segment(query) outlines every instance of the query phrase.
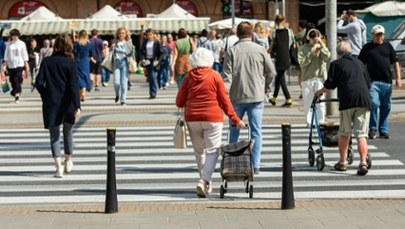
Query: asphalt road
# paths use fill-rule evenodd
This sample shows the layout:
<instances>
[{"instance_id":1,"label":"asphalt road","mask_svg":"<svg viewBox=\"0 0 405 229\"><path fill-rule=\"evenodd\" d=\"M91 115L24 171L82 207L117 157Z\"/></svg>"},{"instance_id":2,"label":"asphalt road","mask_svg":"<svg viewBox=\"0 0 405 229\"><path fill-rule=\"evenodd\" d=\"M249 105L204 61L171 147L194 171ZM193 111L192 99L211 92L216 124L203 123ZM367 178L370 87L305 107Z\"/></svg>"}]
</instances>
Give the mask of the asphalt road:
<instances>
[{"instance_id":1,"label":"asphalt road","mask_svg":"<svg viewBox=\"0 0 405 229\"><path fill-rule=\"evenodd\" d=\"M405 123L402 121L396 121L394 122L390 122L389 125L390 139L382 139L378 138L371 140L369 140L369 144L372 144L382 151L387 152L391 157L399 160L404 163L405 163L405 144L404 146L405 140Z\"/></svg>"}]
</instances>

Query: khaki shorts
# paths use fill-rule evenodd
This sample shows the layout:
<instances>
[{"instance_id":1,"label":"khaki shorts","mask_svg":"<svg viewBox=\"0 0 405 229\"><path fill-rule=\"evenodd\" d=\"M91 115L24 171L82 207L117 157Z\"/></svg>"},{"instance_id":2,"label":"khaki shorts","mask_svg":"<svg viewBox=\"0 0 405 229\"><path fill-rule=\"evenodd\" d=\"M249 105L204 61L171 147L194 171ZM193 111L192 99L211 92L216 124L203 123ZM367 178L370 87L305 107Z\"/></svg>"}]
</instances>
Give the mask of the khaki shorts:
<instances>
[{"instance_id":1,"label":"khaki shorts","mask_svg":"<svg viewBox=\"0 0 405 229\"><path fill-rule=\"evenodd\" d=\"M363 107L355 107L357 108L352 108L340 111L340 120L339 135L341 135L346 136L351 135L351 131L353 128L354 137L355 135L356 139L369 136L368 135L368 131L370 116L370 112L369 108Z\"/></svg>"}]
</instances>

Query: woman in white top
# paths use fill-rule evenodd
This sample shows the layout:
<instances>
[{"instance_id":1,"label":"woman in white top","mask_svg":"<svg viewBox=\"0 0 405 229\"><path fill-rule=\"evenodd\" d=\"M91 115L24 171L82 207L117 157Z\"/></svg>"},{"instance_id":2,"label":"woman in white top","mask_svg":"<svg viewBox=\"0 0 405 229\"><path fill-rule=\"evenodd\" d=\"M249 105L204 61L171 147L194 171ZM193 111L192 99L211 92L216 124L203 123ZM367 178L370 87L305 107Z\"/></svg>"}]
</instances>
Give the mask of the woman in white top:
<instances>
[{"instance_id":1,"label":"woman in white top","mask_svg":"<svg viewBox=\"0 0 405 229\"><path fill-rule=\"evenodd\" d=\"M10 81L12 88L10 94L15 97L15 103L19 103L19 99L21 92L21 85L23 81L22 73L25 66L25 71L29 73L28 56L27 48L25 43L19 39L20 33L18 29L11 29L10 34L11 40L6 47L5 52L4 60L8 70L10 77Z\"/></svg>"}]
</instances>

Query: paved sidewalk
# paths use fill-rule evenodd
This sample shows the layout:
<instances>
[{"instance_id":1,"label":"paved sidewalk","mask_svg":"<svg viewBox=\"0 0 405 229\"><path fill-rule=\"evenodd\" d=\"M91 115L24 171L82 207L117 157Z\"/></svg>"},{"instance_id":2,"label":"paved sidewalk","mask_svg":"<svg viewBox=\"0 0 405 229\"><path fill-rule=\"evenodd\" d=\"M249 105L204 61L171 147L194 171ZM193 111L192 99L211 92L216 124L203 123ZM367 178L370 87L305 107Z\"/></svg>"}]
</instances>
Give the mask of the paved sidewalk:
<instances>
[{"instance_id":1,"label":"paved sidewalk","mask_svg":"<svg viewBox=\"0 0 405 229\"><path fill-rule=\"evenodd\" d=\"M199 202L141 203L119 203L119 213L104 214L104 206L91 204L85 205L68 205L48 206L44 205L32 206L0 206L0 220L2 224L1 228L34 228L49 229L78 228L82 229L101 228L113 228L122 229L126 228L181 229L208 229L219 228L223 229L268 228L329 228L400 229L405 228L405 200L305 200L295 201L295 209L281 210L280 201L259 200L243 201L203 201Z\"/></svg>"}]
</instances>

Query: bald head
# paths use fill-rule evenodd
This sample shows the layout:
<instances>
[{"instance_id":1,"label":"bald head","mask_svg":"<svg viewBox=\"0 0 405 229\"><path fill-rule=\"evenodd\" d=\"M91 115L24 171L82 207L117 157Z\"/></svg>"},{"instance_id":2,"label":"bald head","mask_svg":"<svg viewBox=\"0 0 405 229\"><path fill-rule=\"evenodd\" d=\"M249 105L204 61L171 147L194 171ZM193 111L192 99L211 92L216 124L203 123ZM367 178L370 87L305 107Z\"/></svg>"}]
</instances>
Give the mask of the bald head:
<instances>
[{"instance_id":1,"label":"bald head","mask_svg":"<svg viewBox=\"0 0 405 229\"><path fill-rule=\"evenodd\" d=\"M342 42L338 43L337 48L337 54L340 56L346 55L350 55L352 51L350 43L347 41L340 41Z\"/></svg>"}]
</instances>

